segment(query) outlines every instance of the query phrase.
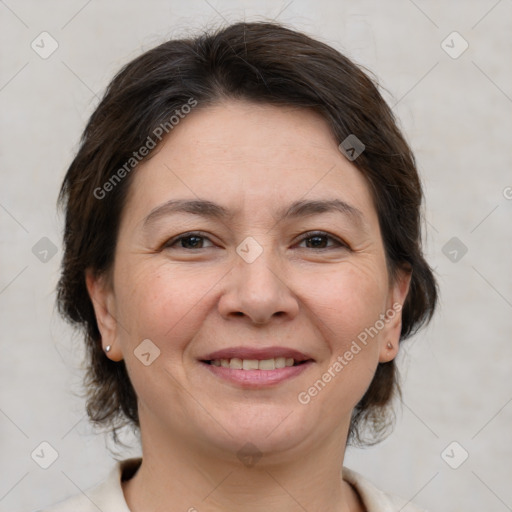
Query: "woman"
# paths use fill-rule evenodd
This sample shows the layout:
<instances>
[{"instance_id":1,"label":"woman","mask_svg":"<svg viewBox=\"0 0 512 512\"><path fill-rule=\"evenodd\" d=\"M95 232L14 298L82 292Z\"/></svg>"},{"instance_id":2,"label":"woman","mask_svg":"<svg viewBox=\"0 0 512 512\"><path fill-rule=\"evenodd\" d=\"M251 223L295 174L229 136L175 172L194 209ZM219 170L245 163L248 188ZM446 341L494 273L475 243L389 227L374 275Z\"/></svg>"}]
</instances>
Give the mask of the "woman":
<instances>
[{"instance_id":1,"label":"woman","mask_svg":"<svg viewBox=\"0 0 512 512\"><path fill-rule=\"evenodd\" d=\"M359 68L335 50L300 33L269 23L240 23L194 39L169 41L131 61L113 80L85 130L80 148L65 177L60 196L66 213L65 253L58 291L59 308L68 320L83 328L88 349L88 414L94 423L109 426L114 435L126 422L141 431L142 459L120 460L104 483L47 511L264 511L391 511L419 509L378 490L361 476L342 466L346 444L378 442L390 426L388 406L398 390L394 362L400 343L431 319L436 303L436 281L421 251L421 187L413 156L375 85Z\"/></svg>"}]
</instances>

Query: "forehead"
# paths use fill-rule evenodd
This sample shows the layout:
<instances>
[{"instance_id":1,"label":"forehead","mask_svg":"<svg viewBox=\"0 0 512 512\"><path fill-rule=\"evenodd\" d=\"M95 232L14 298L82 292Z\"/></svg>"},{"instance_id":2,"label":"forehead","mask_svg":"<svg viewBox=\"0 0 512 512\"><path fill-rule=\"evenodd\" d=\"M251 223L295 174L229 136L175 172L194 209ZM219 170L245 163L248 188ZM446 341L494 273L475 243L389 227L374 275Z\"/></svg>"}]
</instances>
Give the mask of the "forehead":
<instances>
[{"instance_id":1,"label":"forehead","mask_svg":"<svg viewBox=\"0 0 512 512\"><path fill-rule=\"evenodd\" d=\"M233 101L203 108L197 108L177 125L149 159L138 166L134 173L126 206L126 215L141 219L157 206L175 198L205 199L228 206L243 215L245 209L263 208L282 211L284 205L305 199L338 198L359 209L370 223L377 220L368 184L361 171L343 156L327 123L320 115L310 110L287 107L280 107Z\"/></svg>"}]
</instances>

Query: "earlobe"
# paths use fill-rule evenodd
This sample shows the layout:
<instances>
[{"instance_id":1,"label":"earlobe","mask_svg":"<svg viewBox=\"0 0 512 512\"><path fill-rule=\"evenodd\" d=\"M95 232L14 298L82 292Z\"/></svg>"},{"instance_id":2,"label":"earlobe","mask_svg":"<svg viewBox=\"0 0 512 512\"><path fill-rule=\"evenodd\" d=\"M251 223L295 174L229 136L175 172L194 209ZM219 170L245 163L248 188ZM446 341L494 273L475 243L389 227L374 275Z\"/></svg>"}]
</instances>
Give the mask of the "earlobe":
<instances>
[{"instance_id":1,"label":"earlobe","mask_svg":"<svg viewBox=\"0 0 512 512\"><path fill-rule=\"evenodd\" d=\"M393 343L391 341L387 341L382 345L379 360L380 363L392 361L397 355L399 350L399 342Z\"/></svg>"},{"instance_id":2,"label":"earlobe","mask_svg":"<svg viewBox=\"0 0 512 512\"><path fill-rule=\"evenodd\" d=\"M94 309L96 320L101 336L102 347L106 354L106 356L115 361L119 361L123 359L121 349L117 339L118 333L118 323L114 314L115 302L114 293L106 275L97 275L91 269L87 269L85 274L86 287Z\"/></svg>"},{"instance_id":3,"label":"earlobe","mask_svg":"<svg viewBox=\"0 0 512 512\"><path fill-rule=\"evenodd\" d=\"M402 309L409 291L412 274L411 271L399 270L394 283L391 287L388 308L385 314L386 318L386 328L382 338L380 352L379 362L387 362L392 360L398 355L402 321Z\"/></svg>"}]
</instances>

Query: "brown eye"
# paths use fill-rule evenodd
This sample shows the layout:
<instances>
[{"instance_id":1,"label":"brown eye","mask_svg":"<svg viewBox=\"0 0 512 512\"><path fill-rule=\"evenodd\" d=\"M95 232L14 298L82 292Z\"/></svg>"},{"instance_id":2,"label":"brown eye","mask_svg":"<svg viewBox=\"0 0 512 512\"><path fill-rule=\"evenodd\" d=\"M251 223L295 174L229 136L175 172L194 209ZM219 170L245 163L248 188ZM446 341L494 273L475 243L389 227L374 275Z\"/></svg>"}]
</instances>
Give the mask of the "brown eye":
<instances>
[{"instance_id":1,"label":"brown eye","mask_svg":"<svg viewBox=\"0 0 512 512\"><path fill-rule=\"evenodd\" d=\"M204 247L204 244L207 239L211 243L208 238L199 233L187 233L174 238L165 244L164 248L169 249L201 249L209 247Z\"/></svg>"},{"instance_id":2,"label":"brown eye","mask_svg":"<svg viewBox=\"0 0 512 512\"><path fill-rule=\"evenodd\" d=\"M324 232L314 232L312 233L308 233L301 239L300 243L306 242L306 248L313 249L324 249L344 247L347 248L347 245L336 238ZM329 241L333 241L335 245L328 245Z\"/></svg>"}]
</instances>

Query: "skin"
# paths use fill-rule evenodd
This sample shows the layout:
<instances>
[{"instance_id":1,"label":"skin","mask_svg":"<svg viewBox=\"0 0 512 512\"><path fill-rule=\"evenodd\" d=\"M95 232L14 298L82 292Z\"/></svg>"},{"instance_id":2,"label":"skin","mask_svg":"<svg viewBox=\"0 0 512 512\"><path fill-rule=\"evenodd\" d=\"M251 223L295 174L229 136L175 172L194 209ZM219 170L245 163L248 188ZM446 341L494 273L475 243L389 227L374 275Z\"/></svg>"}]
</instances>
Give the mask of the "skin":
<instances>
[{"instance_id":1,"label":"skin","mask_svg":"<svg viewBox=\"0 0 512 512\"><path fill-rule=\"evenodd\" d=\"M364 511L355 489L342 479L341 472L351 413L371 382L378 363L393 359L397 355L401 321L400 312L306 405L299 402L298 393L308 390L365 329L374 325L379 316L406 299L411 275L402 272L390 283L377 215L365 177L341 152L324 119L309 110L260 105L232 100L202 109L198 107L177 125L153 156L136 169L121 220L113 270L107 277L87 271L87 286L94 305L104 347L113 346L107 356L116 362L124 358L139 401L143 462L136 475L122 486L131 511L197 510L292 511ZM212 351L240 345L262 347L289 346L310 355L316 361L296 377L266 389L243 389L210 373L198 359ZM185 213L164 214L144 230L144 220L150 212L170 199L208 199L232 211L232 216L221 220ZM277 221L277 210L299 199L312 200L341 199L362 212L362 222L336 211ZM143 339L149 339L160 349L160 356L146 367L133 353ZM264 250L254 262L248 263L235 252L238 245L250 235ZM252 466L244 465L236 454L249 441L263 456ZM172 242L174 237L190 231L201 231L204 238ZM325 231L329 236L303 238L304 232Z\"/></svg>"}]
</instances>

